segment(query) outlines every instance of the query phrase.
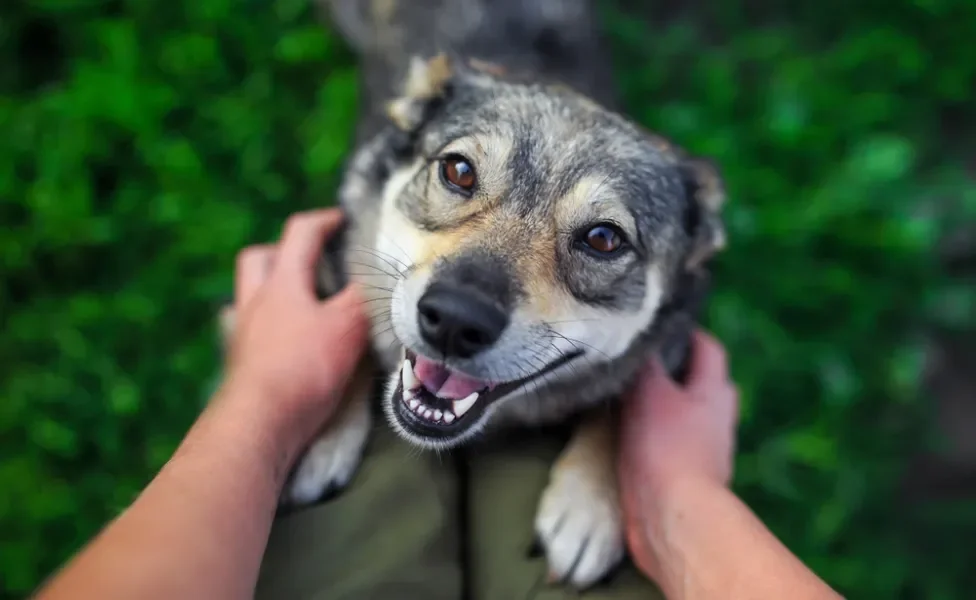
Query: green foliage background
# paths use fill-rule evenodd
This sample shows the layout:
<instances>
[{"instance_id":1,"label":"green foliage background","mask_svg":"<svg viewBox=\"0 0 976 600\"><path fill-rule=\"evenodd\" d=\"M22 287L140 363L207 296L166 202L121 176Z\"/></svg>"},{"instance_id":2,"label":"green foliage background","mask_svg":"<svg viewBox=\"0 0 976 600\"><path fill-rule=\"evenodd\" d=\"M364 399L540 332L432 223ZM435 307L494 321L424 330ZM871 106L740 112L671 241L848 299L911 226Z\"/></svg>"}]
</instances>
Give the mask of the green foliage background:
<instances>
[{"instance_id":1,"label":"green foliage background","mask_svg":"<svg viewBox=\"0 0 976 600\"><path fill-rule=\"evenodd\" d=\"M964 0L771 3L724 0L662 22L633 19L616 2L602 14L617 56L618 82L632 115L690 149L717 158L728 180L730 249L720 261L707 323L728 345L744 404L737 489L793 551L850 598L963 598L975 585L974 502L937 505L903 502L897 482L906 462L927 443L930 402L917 388L924 328L966 326L973 308L973 288L947 278L932 253L944 228L976 212L976 187L963 173L960 150L972 141L976 70L976 3ZM231 288L232 260L241 245L274 237L287 213L329 203L357 116L356 61L301 0L10 0L0 5L0 250L0 597L22 597L135 495L166 459L197 412L216 367L213 312Z\"/></svg>"}]
</instances>

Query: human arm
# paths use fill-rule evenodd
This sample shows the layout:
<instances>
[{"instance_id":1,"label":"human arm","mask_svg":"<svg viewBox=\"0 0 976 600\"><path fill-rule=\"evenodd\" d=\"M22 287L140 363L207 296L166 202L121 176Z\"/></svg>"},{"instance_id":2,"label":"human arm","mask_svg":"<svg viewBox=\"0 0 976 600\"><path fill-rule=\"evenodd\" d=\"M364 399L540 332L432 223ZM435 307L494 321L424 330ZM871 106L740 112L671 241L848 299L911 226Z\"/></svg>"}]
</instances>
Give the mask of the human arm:
<instances>
[{"instance_id":1,"label":"human arm","mask_svg":"<svg viewBox=\"0 0 976 600\"><path fill-rule=\"evenodd\" d=\"M668 599L755 598L819 599L840 597L795 557L727 486L731 478L738 413L738 392L728 377L725 352L716 340L703 332L695 332L689 381L684 388L670 379L657 362L648 369L627 401L622 421L619 478L625 517L628 545L639 568L658 583Z\"/></svg>"},{"instance_id":2,"label":"human arm","mask_svg":"<svg viewBox=\"0 0 976 600\"><path fill-rule=\"evenodd\" d=\"M367 325L356 289L348 288L324 303L314 297L313 267L325 239L341 221L337 210L300 214L289 221L278 249L259 247L246 250L239 257L235 291L236 331L230 347L225 380L166 465L127 510L114 520L52 579L35 597L44 600L79 598L251 598L281 489L289 470L303 448L333 412L365 346Z\"/></svg>"}]
</instances>

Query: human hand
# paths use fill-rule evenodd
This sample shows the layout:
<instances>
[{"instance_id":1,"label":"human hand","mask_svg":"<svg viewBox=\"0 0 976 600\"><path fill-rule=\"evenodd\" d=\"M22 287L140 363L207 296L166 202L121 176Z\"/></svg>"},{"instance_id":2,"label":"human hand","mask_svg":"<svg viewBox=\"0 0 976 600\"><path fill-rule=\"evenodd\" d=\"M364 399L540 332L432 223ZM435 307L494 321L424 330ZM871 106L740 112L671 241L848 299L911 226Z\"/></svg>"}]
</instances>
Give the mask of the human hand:
<instances>
[{"instance_id":1,"label":"human hand","mask_svg":"<svg viewBox=\"0 0 976 600\"><path fill-rule=\"evenodd\" d=\"M701 330L693 335L689 375L685 386L675 383L656 359L644 372L624 405L621 423L621 440L619 462L619 479L629 548L638 567L655 579L658 575L648 528L655 520L654 512L667 494L687 481L714 486L727 486L732 476L739 400L737 388L729 378L726 355L721 343Z\"/></svg>"},{"instance_id":2,"label":"human hand","mask_svg":"<svg viewBox=\"0 0 976 600\"><path fill-rule=\"evenodd\" d=\"M366 346L368 323L358 290L350 286L323 302L315 294L315 267L325 241L334 233L342 219L340 210L330 209L296 214L288 220L280 244L254 246L244 249L238 256L235 282L234 329L228 351L225 387L234 391L226 396L249 398L271 412L269 419L285 432L293 446L300 446L310 440L332 414Z\"/></svg>"}]
</instances>

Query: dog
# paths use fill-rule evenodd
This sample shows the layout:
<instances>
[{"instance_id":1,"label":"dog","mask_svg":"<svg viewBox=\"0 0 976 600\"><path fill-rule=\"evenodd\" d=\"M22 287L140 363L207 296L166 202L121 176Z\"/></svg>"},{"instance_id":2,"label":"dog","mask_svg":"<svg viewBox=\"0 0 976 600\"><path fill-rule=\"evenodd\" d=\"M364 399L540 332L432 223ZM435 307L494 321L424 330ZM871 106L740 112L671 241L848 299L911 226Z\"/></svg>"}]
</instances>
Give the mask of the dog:
<instances>
[{"instance_id":1,"label":"dog","mask_svg":"<svg viewBox=\"0 0 976 600\"><path fill-rule=\"evenodd\" d=\"M572 423L573 431L539 503L535 527L552 575L582 590L604 578L625 556L624 532L615 482L613 413L607 411L656 351L673 376L680 377L688 358L690 335L706 293L709 260L726 245L721 213L726 194L719 171L710 160L691 156L662 136L646 131L621 114L612 90L611 69L591 6L583 0L319 0L325 14L361 59L364 101L353 150L337 194L347 218L344 230L327 245L318 277L319 294L325 298L352 280L362 285L371 314L371 350L338 415L307 450L288 483L282 503L301 506L343 489L354 475L374 419L380 414L403 439L423 449L452 449L500 428ZM372 394L375 369L385 376L385 388ZM380 397L381 411L369 410L372 396Z\"/></svg>"}]
</instances>

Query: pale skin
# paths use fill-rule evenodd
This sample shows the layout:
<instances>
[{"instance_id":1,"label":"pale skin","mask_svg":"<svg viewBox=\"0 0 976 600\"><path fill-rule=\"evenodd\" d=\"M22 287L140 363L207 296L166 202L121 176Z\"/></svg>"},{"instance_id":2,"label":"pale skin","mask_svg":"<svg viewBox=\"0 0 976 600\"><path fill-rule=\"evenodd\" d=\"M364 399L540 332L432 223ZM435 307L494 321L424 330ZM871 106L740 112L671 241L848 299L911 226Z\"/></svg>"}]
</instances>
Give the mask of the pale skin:
<instances>
[{"instance_id":1,"label":"pale skin","mask_svg":"<svg viewBox=\"0 0 976 600\"><path fill-rule=\"evenodd\" d=\"M791 553L728 488L732 473L738 412L738 390L729 378L724 349L715 338L699 330L694 336L692 362L688 380L684 388L670 379L656 361L646 370L625 405L619 457L619 479L628 547L637 567L658 583L668 599L701 599L736 598L809 600L841 597Z\"/></svg>"},{"instance_id":2,"label":"pale skin","mask_svg":"<svg viewBox=\"0 0 976 600\"><path fill-rule=\"evenodd\" d=\"M288 472L302 450L332 413L366 345L368 325L357 290L351 286L323 304L313 293L313 270L321 245L342 221L339 211L329 210L296 215L287 223L277 248L259 246L247 249L238 256L235 288L236 332L230 349L224 382L170 460L135 502L61 570L36 597L47 600L75 598L126 599L224 599L253 597L260 564L282 488Z\"/></svg>"},{"instance_id":3,"label":"pale skin","mask_svg":"<svg viewBox=\"0 0 976 600\"><path fill-rule=\"evenodd\" d=\"M351 286L324 303L314 296L313 271L321 246L342 220L338 210L302 212L290 219L278 244L246 248L238 257L235 284L236 324L223 383L173 456L132 505L100 533L42 587L35 598L50 600L86 597L105 599L240 599L253 597L261 560L287 473L310 441L329 422L367 344L368 323L357 288ZM699 332L691 377L686 389L676 385L651 364L629 399L619 456L619 475L629 549L639 568L661 586L668 598L837 598L836 594L787 550L729 490L737 413L737 392L729 379L721 345Z\"/></svg>"}]
</instances>

